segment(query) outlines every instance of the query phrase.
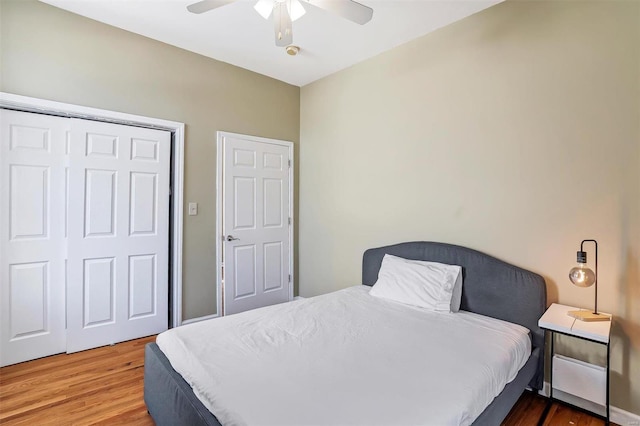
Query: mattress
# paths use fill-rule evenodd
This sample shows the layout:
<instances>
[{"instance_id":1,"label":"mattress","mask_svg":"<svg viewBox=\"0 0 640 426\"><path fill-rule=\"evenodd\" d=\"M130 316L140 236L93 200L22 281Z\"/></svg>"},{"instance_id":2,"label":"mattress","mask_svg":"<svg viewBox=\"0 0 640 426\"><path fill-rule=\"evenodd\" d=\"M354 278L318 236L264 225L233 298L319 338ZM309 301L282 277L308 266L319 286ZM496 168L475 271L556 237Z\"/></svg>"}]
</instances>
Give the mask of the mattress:
<instances>
[{"instance_id":1,"label":"mattress","mask_svg":"<svg viewBox=\"0 0 640 426\"><path fill-rule=\"evenodd\" d=\"M325 295L268 307L171 329L157 336L157 344L177 371L193 389L194 393L223 425L370 425L383 424L406 425L426 424L449 425L469 425L515 377L530 355L531 345L527 328L469 312L438 313L370 296L368 286L356 286Z\"/></svg>"}]
</instances>

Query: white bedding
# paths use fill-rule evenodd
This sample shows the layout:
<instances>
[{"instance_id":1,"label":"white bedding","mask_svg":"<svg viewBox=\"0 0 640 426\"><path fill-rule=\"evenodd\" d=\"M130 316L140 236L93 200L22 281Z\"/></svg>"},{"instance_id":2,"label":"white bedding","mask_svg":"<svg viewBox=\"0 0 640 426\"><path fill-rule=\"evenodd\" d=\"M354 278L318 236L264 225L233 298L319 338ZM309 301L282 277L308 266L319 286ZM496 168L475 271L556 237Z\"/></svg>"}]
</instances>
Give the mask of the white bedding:
<instances>
[{"instance_id":1,"label":"white bedding","mask_svg":"<svg viewBox=\"0 0 640 426\"><path fill-rule=\"evenodd\" d=\"M173 366L193 388L195 394L223 425L419 425L469 425L516 375L530 355L531 347L527 329L518 325L463 311L456 313L438 313L370 296L368 286L356 286L325 295L192 324L170 330L159 335L156 341Z\"/></svg>"}]
</instances>

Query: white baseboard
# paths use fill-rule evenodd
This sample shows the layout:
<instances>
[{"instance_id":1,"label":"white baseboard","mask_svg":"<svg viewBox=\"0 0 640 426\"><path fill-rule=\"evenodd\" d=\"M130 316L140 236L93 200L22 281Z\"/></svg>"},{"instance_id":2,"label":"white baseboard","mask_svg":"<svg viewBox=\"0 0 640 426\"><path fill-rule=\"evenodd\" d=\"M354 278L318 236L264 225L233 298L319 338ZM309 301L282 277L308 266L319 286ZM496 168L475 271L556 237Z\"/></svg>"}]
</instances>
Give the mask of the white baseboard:
<instances>
[{"instance_id":1,"label":"white baseboard","mask_svg":"<svg viewBox=\"0 0 640 426\"><path fill-rule=\"evenodd\" d=\"M604 415L605 407L572 395L554 389L554 398L585 409ZM610 406L610 421L622 426L640 426L640 415L629 412L614 406ZM545 381L544 384L543 389L539 391L539 394L547 397L549 396L549 383Z\"/></svg>"},{"instance_id":2,"label":"white baseboard","mask_svg":"<svg viewBox=\"0 0 640 426\"><path fill-rule=\"evenodd\" d=\"M199 317L194 318L182 321L180 325L186 325L192 323L198 322L219 317L219 315L217 314L214 314L210 315ZM299 296L295 296L293 299L294 301L304 299L304 297Z\"/></svg>"},{"instance_id":3,"label":"white baseboard","mask_svg":"<svg viewBox=\"0 0 640 426\"><path fill-rule=\"evenodd\" d=\"M194 318L182 321L181 325L186 325L188 324L202 321L219 317L219 315L217 314L214 314L210 315L199 317Z\"/></svg>"},{"instance_id":4,"label":"white baseboard","mask_svg":"<svg viewBox=\"0 0 640 426\"><path fill-rule=\"evenodd\" d=\"M610 418L611 422L615 423L622 426L640 426L640 415L635 414L621 409L617 407L611 406L610 409Z\"/></svg>"}]
</instances>

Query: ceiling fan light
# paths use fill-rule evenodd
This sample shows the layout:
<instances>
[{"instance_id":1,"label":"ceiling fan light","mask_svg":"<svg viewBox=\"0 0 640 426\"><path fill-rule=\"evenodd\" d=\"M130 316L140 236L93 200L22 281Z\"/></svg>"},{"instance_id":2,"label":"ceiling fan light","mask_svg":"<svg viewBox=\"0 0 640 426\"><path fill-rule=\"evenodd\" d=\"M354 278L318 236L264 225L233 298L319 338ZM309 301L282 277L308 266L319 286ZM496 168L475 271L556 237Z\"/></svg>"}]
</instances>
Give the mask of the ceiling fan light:
<instances>
[{"instance_id":1,"label":"ceiling fan light","mask_svg":"<svg viewBox=\"0 0 640 426\"><path fill-rule=\"evenodd\" d=\"M273 10L274 5L274 1L272 0L260 0L255 4L254 8L264 19L268 19L271 14Z\"/></svg>"},{"instance_id":2,"label":"ceiling fan light","mask_svg":"<svg viewBox=\"0 0 640 426\"><path fill-rule=\"evenodd\" d=\"M276 46L285 47L293 43L292 24L287 5L282 2L274 2L273 19L274 25Z\"/></svg>"},{"instance_id":3,"label":"ceiling fan light","mask_svg":"<svg viewBox=\"0 0 640 426\"><path fill-rule=\"evenodd\" d=\"M294 21L298 19L303 16L306 12L306 11L299 0L290 0L288 3L289 13L292 21Z\"/></svg>"}]
</instances>

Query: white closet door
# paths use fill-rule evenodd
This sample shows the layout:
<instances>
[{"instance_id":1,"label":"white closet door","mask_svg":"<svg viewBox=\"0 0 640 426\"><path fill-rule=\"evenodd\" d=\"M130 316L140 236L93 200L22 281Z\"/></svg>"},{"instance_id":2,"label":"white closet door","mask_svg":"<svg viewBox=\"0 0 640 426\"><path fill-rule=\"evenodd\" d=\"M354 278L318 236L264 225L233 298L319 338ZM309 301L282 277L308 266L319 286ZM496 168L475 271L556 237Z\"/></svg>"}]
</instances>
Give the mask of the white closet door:
<instances>
[{"instance_id":1,"label":"white closet door","mask_svg":"<svg viewBox=\"0 0 640 426\"><path fill-rule=\"evenodd\" d=\"M170 149L170 132L81 120L72 120L70 161L72 165L69 188L71 195L69 210L70 227L69 238L69 278L67 298L67 353L166 331L168 324L168 256Z\"/></svg>"},{"instance_id":2,"label":"white closet door","mask_svg":"<svg viewBox=\"0 0 640 426\"><path fill-rule=\"evenodd\" d=\"M0 311L0 366L8 365L65 351L65 198L63 192L65 185L65 153L68 119L0 109Z\"/></svg>"},{"instance_id":3,"label":"white closet door","mask_svg":"<svg viewBox=\"0 0 640 426\"><path fill-rule=\"evenodd\" d=\"M225 236L224 249L224 315L284 302L289 300L290 255L289 240L291 229L289 222L289 148L285 145L265 142L247 137L243 138L225 136L223 140L224 161L223 228Z\"/></svg>"}]
</instances>

